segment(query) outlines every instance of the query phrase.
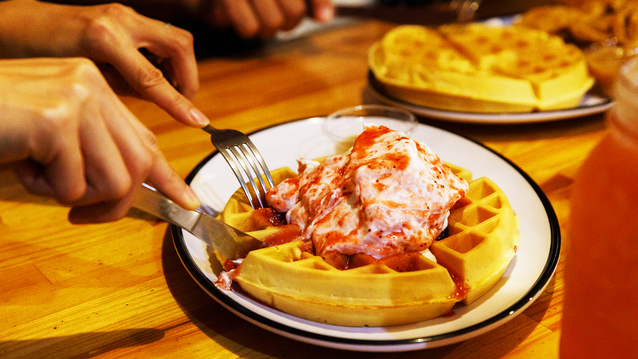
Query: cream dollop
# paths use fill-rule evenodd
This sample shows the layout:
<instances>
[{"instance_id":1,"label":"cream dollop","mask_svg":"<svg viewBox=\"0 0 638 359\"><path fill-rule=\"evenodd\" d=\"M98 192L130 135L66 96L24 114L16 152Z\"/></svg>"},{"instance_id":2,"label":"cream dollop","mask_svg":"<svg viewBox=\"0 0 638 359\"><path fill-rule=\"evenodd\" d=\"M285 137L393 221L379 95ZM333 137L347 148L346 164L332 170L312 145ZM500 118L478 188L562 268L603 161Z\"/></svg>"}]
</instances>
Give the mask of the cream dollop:
<instances>
[{"instance_id":1,"label":"cream dollop","mask_svg":"<svg viewBox=\"0 0 638 359\"><path fill-rule=\"evenodd\" d=\"M267 201L279 211L286 212L288 223L300 225L304 238L312 239L317 254L336 252L347 254L363 253L379 258L408 251L421 251L426 250L444 228L450 209L468 190L467 182L453 174L446 164L423 143L412 139L402 132L394 131L384 126L368 125L355 141L349 154L328 157L321 162L299 159L299 177L286 180L269 191Z\"/></svg>"}]
</instances>

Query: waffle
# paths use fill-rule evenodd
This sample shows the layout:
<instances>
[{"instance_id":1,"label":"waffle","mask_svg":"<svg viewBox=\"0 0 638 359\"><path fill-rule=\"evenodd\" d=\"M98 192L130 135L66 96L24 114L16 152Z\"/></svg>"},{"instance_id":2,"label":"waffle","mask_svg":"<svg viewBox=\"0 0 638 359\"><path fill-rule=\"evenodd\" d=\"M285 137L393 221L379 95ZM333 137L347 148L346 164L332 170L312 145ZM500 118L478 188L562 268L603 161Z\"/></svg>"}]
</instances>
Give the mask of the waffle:
<instances>
[{"instance_id":1,"label":"waffle","mask_svg":"<svg viewBox=\"0 0 638 359\"><path fill-rule=\"evenodd\" d=\"M483 295L499 281L516 253L520 238L518 231L519 220L512 209L507 198L499 187L486 177L482 177L469 183L469 193L455 204L450 215L448 229L448 237L433 243L430 249L439 264L447 268L451 275L459 280L466 292L462 300L464 304L469 305Z\"/></svg>"},{"instance_id":2,"label":"waffle","mask_svg":"<svg viewBox=\"0 0 638 359\"><path fill-rule=\"evenodd\" d=\"M520 26L498 27L481 24L455 24L442 26L436 29L413 25L397 26L369 49L369 65L383 92L391 96L415 104L440 109L467 112L527 112L559 109L577 106L586 92L592 87L594 80L589 74L582 51L573 45L567 44L559 37L541 31Z\"/></svg>"},{"instance_id":3,"label":"waffle","mask_svg":"<svg viewBox=\"0 0 638 359\"><path fill-rule=\"evenodd\" d=\"M638 2L626 0L587 0L569 1L565 0L563 4L547 5L533 8L522 14L517 21L519 25L542 30L563 37L565 41L575 44L584 50L591 74L595 77L602 93L608 97L613 97L612 87L620 66L638 54L636 47L638 43Z\"/></svg>"},{"instance_id":4,"label":"waffle","mask_svg":"<svg viewBox=\"0 0 638 359\"><path fill-rule=\"evenodd\" d=\"M463 168L448 164L452 171L469 182L469 193L456 204L451 211L446 237L433 243L430 249L437 262L418 252L409 253L389 260L365 264L346 270L337 269L323 258L312 254L312 248L299 238L286 243L250 252L233 276L240 288L261 302L288 314L313 321L334 325L349 326L386 326L407 324L432 319L451 312L454 305L461 301L467 305L483 295L499 281L514 255L519 242L518 221L506 197L496 184L484 177L472 181L471 172ZM280 227L255 222L254 212L239 189L231 198L220 216L223 221L266 241L276 238ZM272 172L276 183L296 174L290 169L282 168Z\"/></svg>"},{"instance_id":5,"label":"waffle","mask_svg":"<svg viewBox=\"0 0 638 359\"><path fill-rule=\"evenodd\" d=\"M242 189L238 189L231 197L218 218L233 227L244 232L248 232L254 237L267 243L275 244L269 240L277 236L281 237L281 233L287 229L279 225L274 225L279 223L273 223L271 213L260 213L264 211L272 211L268 208L255 213ZM271 177L276 185L285 179L296 176L295 172L288 168L282 168L271 172ZM225 270L231 270L234 266L232 259L224 257L220 252L213 251L215 257ZM292 233L298 235L298 229Z\"/></svg>"},{"instance_id":6,"label":"waffle","mask_svg":"<svg viewBox=\"0 0 638 359\"><path fill-rule=\"evenodd\" d=\"M517 23L524 26L541 30L561 36L567 41L571 42L583 47L613 39L618 45L634 47L638 44L638 5L635 1L625 0L578 0L576 1L562 1L566 4L555 4L536 7L530 9L517 19Z\"/></svg>"}]
</instances>

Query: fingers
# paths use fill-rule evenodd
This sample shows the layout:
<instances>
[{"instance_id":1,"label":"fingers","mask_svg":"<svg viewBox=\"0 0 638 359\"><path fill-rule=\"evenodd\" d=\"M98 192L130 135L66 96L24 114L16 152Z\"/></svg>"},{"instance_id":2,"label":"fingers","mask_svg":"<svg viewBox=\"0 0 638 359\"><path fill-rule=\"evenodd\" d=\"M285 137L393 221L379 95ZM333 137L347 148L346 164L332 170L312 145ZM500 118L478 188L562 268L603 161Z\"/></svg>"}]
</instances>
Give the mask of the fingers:
<instances>
[{"instance_id":1,"label":"fingers","mask_svg":"<svg viewBox=\"0 0 638 359\"><path fill-rule=\"evenodd\" d=\"M136 180L140 184L149 171L148 166L151 156L147 154L148 150L141 144L135 130L129 124L137 121L113 93L92 62L84 59L58 60L59 66L46 60L40 61L41 67L31 67L34 74L45 67L51 69L35 83L42 87L42 94L30 93L29 103L20 108L31 108L17 117L25 131L30 134L25 158L16 166L16 170L25 187L32 193L51 197L63 204L78 205L108 201L125 197Z\"/></svg>"},{"instance_id":2,"label":"fingers","mask_svg":"<svg viewBox=\"0 0 638 359\"><path fill-rule=\"evenodd\" d=\"M143 22L148 22L148 27L143 27L153 31L140 33L140 37L137 41L139 46L146 42L145 48L153 54L159 57L159 64L160 68L165 68L172 77L169 78L175 87L189 100L193 98L199 87L197 66L193 43L193 37L189 32L171 25L162 23L148 19L144 19ZM168 63L162 59L169 59Z\"/></svg>"},{"instance_id":3,"label":"fingers","mask_svg":"<svg viewBox=\"0 0 638 359\"><path fill-rule=\"evenodd\" d=\"M239 36L246 38L254 37L260 30L261 25L257 15L253 12L252 7L247 0L241 0L237 1L233 0L223 0L226 14L230 20ZM265 0L270 1L272 0Z\"/></svg>"},{"instance_id":4,"label":"fingers","mask_svg":"<svg viewBox=\"0 0 638 359\"><path fill-rule=\"evenodd\" d=\"M145 181L150 183L172 200L184 208L194 210L200 206L200 202L196 195L193 191L174 170L168 163L157 147L147 142L143 138L151 139L154 143L154 135L145 129L147 133L140 136L140 143L144 144L150 156L146 165L141 167L137 166L140 171L132 171L131 176L135 178L125 194L115 199L86 205L81 204L73 206L69 213L69 221L74 224L89 223L102 223L117 220L126 215L141 187L141 183Z\"/></svg>"},{"instance_id":5,"label":"fingers","mask_svg":"<svg viewBox=\"0 0 638 359\"><path fill-rule=\"evenodd\" d=\"M65 203L77 200L82 196L86 189L86 183L84 179L84 161L81 154L79 137L72 135L78 131L73 106L59 106L54 109L47 109L46 115L40 117L31 122L32 126L32 137L28 142L32 143L28 151L29 159L19 163L16 169L18 175L26 189L33 193L56 198L60 202ZM26 120L33 120L31 115Z\"/></svg>"},{"instance_id":6,"label":"fingers","mask_svg":"<svg viewBox=\"0 0 638 359\"><path fill-rule=\"evenodd\" d=\"M334 18L335 14L335 9L333 5L331 0L311 0L311 16L316 20L322 22L329 22Z\"/></svg>"},{"instance_id":7,"label":"fingers","mask_svg":"<svg viewBox=\"0 0 638 359\"><path fill-rule=\"evenodd\" d=\"M305 1L291 0L279 0L279 3L284 15L284 22L282 26L281 25L281 30L291 30L306 16L307 12Z\"/></svg>"},{"instance_id":8,"label":"fingers","mask_svg":"<svg viewBox=\"0 0 638 359\"><path fill-rule=\"evenodd\" d=\"M93 11L101 10L100 15L93 15L94 19L87 28L84 41L87 56L100 64L104 63L112 65L133 89L137 93L143 98L155 103L179 121L189 126L200 127L206 126L210 122L190 101L199 87L198 76L192 36L189 32L140 15L128 7L117 4L111 4L92 8ZM138 50L145 49L158 59L158 66L162 67L171 78L166 78L163 72Z\"/></svg>"},{"instance_id":9,"label":"fingers","mask_svg":"<svg viewBox=\"0 0 638 359\"><path fill-rule=\"evenodd\" d=\"M192 190L169 164L159 148L155 135L138 121L136 121L131 124L136 130L140 140L152 156L152 164L145 177L147 182L154 186L172 200L184 208L193 210L199 207L201 203L196 195Z\"/></svg>"},{"instance_id":10,"label":"fingers","mask_svg":"<svg viewBox=\"0 0 638 359\"><path fill-rule=\"evenodd\" d=\"M69 213L69 220L73 223L98 223L116 220L125 216L140 189L142 182L148 181L171 199L183 207L189 209L196 209L200 204L199 200L192 190L166 161L158 146L156 137L133 116L123 104L117 103L112 107L121 114L122 123L115 122L108 126L112 137L120 152L120 156L126 167L126 172L130 179L128 186L110 192L113 197L107 197L100 201L96 201L96 195L90 201L76 204ZM89 187L97 192L103 189L92 181L86 173L89 180ZM91 196L91 192L87 191L87 197Z\"/></svg>"},{"instance_id":11,"label":"fingers","mask_svg":"<svg viewBox=\"0 0 638 359\"><path fill-rule=\"evenodd\" d=\"M307 7L305 0L221 0L223 7L216 3L211 8L212 13L210 18L220 23L229 23L233 25L236 31L241 37L248 38L254 37L269 38L273 36L280 30L291 30L310 12L315 19L324 22L331 20L334 16L334 7L330 0L316 0L309 2L311 9ZM225 11L225 18L221 13Z\"/></svg>"},{"instance_id":12,"label":"fingers","mask_svg":"<svg viewBox=\"0 0 638 359\"><path fill-rule=\"evenodd\" d=\"M79 136L81 140L82 151L86 165L84 175L88 186L83 197L71 204L76 206L88 203L101 203L115 200L122 203L122 208L119 212L112 208L113 216L118 217L123 216L130 203L129 196L134 186L143 181L148 170L151 157L143 144L141 144L135 130L129 124L137 119L118 101L114 98L102 98L94 116L105 119L102 121L83 121L80 129Z\"/></svg>"},{"instance_id":13,"label":"fingers","mask_svg":"<svg viewBox=\"0 0 638 359\"><path fill-rule=\"evenodd\" d=\"M7 23L6 42L1 45L0 52L12 57L87 57L103 68L108 64L113 65L126 81L127 87L115 86L116 90L126 89L123 94L134 94L154 102L179 121L191 126L203 127L209 120L195 109L191 101L199 87L192 35L186 31L140 15L130 8L117 3L92 6L69 6L35 2L7 2L8 17L2 21ZM147 49L161 61L160 67L169 78L164 78L162 72L138 52L142 49ZM109 80L118 79L111 76Z\"/></svg>"},{"instance_id":14,"label":"fingers","mask_svg":"<svg viewBox=\"0 0 638 359\"><path fill-rule=\"evenodd\" d=\"M262 38L269 38L273 36L279 28L283 27L287 23L285 14L279 4L277 0L241 0L237 1L233 0L225 0L227 13L237 32L241 37L248 38L258 36ZM305 4L300 0L293 0L296 2L300 2L303 7L303 12L305 12ZM289 22L295 22L291 18ZM289 3L291 0L284 0ZM285 26L292 26L288 24Z\"/></svg>"},{"instance_id":15,"label":"fingers","mask_svg":"<svg viewBox=\"0 0 638 359\"><path fill-rule=\"evenodd\" d=\"M261 29L260 30L260 36L267 38L274 36L277 30L285 25L285 17L276 0L262 0L254 3L254 8L255 14L259 21Z\"/></svg>"},{"instance_id":16,"label":"fingers","mask_svg":"<svg viewBox=\"0 0 638 359\"><path fill-rule=\"evenodd\" d=\"M78 199L85 191L85 182L81 171L77 171L78 168L83 168L83 164L81 158L73 153L64 153L50 162L43 164L32 161L22 161L16 165L15 169L18 176L26 189L32 193L43 196L52 197L62 203L66 203Z\"/></svg>"},{"instance_id":17,"label":"fingers","mask_svg":"<svg viewBox=\"0 0 638 359\"><path fill-rule=\"evenodd\" d=\"M158 152L153 165L148 175L147 181L166 196L185 209L194 210L198 208L201 204L200 200L190 186L187 185L184 181L169 164L161 153Z\"/></svg>"},{"instance_id":18,"label":"fingers","mask_svg":"<svg viewBox=\"0 0 638 359\"><path fill-rule=\"evenodd\" d=\"M33 193L54 198L63 204L74 206L68 218L75 223L101 222L119 219L126 214L142 183L148 179L177 203L188 208L196 208L200 203L192 191L169 165L160 150L155 137L126 107L108 85L92 61L84 58L43 59L0 61L0 97L7 100L2 106L3 114L0 135L0 163L13 164L24 186Z\"/></svg>"},{"instance_id":19,"label":"fingers","mask_svg":"<svg viewBox=\"0 0 638 359\"><path fill-rule=\"evenodd\" d=\"M113 61L114 66L134 89L137 92L144 98L155 103L170 114L175 119L187 125L195 127L204 127L210 122L190 101L176 90L167 80L159 69L151 64L140 52L130 52L120 53Z\"/></svg>"},{"instance_id":20,"label":"fingers","mask_svg":"<svg viewBox=\"0 0 638 359\"><path fill-rule=\"evenodd\" d=\"M142 182L149 182L169 198L184 208L193 210L200 206L200 201L192 190L174 170L169 164L156 146L148 142L150 139L153 144L155 140L154 135L145 129L146 134L142 134L138 137L139 143L143 145L143 150L126 153L131 154L130 158L125 159L131 180L131 184L122 195L113 199L97 202L92 201L74 205L69 214L69 221L76 224L85 223L100 223L112 221L122 218L126 215L141 187ZM141 153L144 159L140 161Z\"/></svg>"}]
</instances>

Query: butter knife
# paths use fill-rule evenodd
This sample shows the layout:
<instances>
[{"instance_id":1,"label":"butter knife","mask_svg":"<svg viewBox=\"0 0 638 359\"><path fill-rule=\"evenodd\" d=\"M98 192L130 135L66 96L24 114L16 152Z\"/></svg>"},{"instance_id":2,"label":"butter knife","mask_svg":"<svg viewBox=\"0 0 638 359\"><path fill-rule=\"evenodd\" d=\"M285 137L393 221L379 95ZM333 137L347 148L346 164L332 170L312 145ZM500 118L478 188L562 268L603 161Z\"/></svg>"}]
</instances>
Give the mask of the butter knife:
<instances>
[{"instance_id":1,"label":"butter knife","mask_svg":"<svg viewBox=\"0 0 638 359\"><path fill-rule=\"evenodd\" d=\"M266 244L251 236L228 225L208 214L184 209L147 184L143 184L133 204L134 207L184 229L192 234L214 250L219 260L226 259L233 260L243 258L252 250L263 248Z\"/></svg>"}]
</instances>

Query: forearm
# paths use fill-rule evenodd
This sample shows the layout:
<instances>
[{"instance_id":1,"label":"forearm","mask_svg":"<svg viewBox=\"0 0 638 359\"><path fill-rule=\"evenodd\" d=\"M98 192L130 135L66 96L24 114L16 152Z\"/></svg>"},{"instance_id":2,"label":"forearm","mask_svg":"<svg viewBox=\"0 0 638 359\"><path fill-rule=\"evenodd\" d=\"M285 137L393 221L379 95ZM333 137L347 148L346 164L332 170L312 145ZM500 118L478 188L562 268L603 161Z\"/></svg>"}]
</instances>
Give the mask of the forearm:
<instances>
[{"instance_id":1,"label":"forearm","mask_svg":"<svg viewBox=\"0 0 638 359\"><path fill-rule=\"evenodd\" d=\"M77 39L82 30L82 18L71 8L30 0L0 1L0 57L7 58L78 56Z\"/></svg>"},{"instance_id":2,"label":"forearm","mask_svg":"<svg viewBox=\"0 0 638 359\"><path fill-rule=\"evenodd\" d=\"M56 57L91 56L86 51L88 47L86 33L87 29L99 26L99 10L92 11L97 7L89 7L83 5L96 5L102 3L113 3L113 1L97 0L52 0L57 3L29 0L11 0L9 1L0 1L0 58ZM134 0L129 2L125 1L119 3L132 7L137 13L137 8L143 9L147 12L157 12L156 18L166 17L163 21L176 21L178 17L185 13L181 0Z\"/></svg>"},{"instance_id":3,"label":"forearm","mask_svg":"<svg viewBox=\"0 0 638 359\"><path fill-rule=\"evenodd\" d=\"M174 22L187 19L194 17L198 9L199 4L199 0L123 0L118 2L134 9L139 13L145 16L167 22ZM71 5L94 5L109 4L116 0L50 0L51 3Z\"/></svg>"}]
</instances>

